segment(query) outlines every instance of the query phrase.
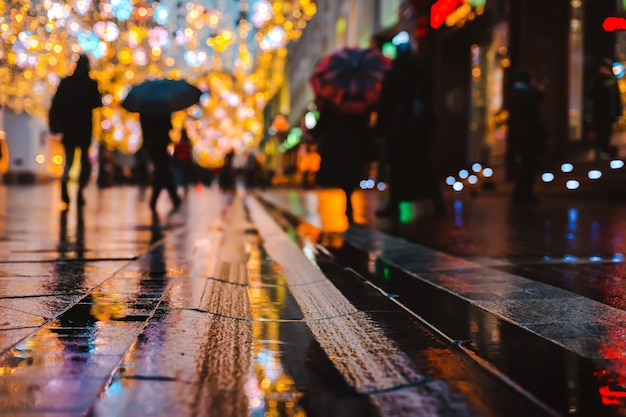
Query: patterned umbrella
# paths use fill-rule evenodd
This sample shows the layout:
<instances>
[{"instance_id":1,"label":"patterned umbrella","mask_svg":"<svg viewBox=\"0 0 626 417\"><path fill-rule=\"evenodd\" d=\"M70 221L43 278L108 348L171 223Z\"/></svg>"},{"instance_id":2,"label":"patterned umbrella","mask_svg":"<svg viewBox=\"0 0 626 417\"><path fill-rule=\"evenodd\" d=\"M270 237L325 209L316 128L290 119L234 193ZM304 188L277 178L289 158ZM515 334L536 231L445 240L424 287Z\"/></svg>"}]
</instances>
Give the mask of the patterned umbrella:
<instances>
[{"instance_id":1,"label":"patterned umbrella","mask_svg":"<svg viewBox=\"0 0 626 417\"><path fill-rule=\"evenodd\" d=\"M362 114L370 112L379 99L382 78L391 65L391 61L376 49L372 48L366 49L347 47L323 57L312 74L309 80L316 98L324 105L329 105L341 112L348 114Z\"/></svg>"}]
</instances>

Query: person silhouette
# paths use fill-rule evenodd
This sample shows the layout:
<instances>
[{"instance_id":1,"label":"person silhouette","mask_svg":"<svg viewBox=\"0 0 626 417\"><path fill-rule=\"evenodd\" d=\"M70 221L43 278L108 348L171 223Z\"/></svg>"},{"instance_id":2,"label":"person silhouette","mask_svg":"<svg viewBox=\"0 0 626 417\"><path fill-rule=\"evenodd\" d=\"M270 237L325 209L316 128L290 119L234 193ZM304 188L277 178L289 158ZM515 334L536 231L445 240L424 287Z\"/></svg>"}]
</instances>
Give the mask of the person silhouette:
<instances>
[{"instance_id":1,"label":"person silhouette","mask_svg":"<svg viewBox=\"0 0 626 417\"><path fill-rule=\"evenodd\" d=\"M354 222L353 213L352 196L359 183L364 178L366 165L373 157L369 152L367 144L373 141L373 133L370 123L370 113L356 114L343 113L325 104L320 104L318 122L311 131L320 157L320 165L315 177L315 185L322 188L338 188L343 191L345 198L345 213L350 224Z\"/></svg>"},{"instance_id":2,"label":"person silhouette","mask_svg":"<svg viewBox=\"0 0 626 417\"><path fill-rule=\"evenodd\" d=\"M154 116L140 113L140 123L142 131L144 144L143 145L149 156L153 166L152 181L152 193L149 204L154 216L156 213L156 207L159 195L164 188L167 191L171 200L173 207L170 213L175 213L183 202L177 192L172 166L172 161L167 149L171 141L170 134L172 127L171 118L171 114Z\"/></svg>"},{"instance_id":3,"label":"person silhouette","mask_svg":"<svg viewBox=\"0 0 626 417\"><path fill-rule=\"evenodd\" d=\"M389 181L388 198L385 206L375 212L377 217L386 217L397 218L400 213L399 206L401 201L416 201L430 198L437 214L441 215L445 213L443 194L437 181L432 156L431 132L437 121L432 100L432 83L410 43L405 43L398 46L397 55L382 81L381 95L378 105L375 131L381 139L383 152L382 163Z\"/></svg>"},{"instance_id":4,"label":"person silhouette","mask_svg":"<svg viewBox=\"0 0 626 417\"><path fill-rule=\"evenodd\" d=\"M597 160L608 158L611 154L610 142L614 123L622 114L622 102L617 80L612 71L612 61L608 58L602 58L598 64L597 72L591 83L587 92L588 116L591 122L595 135L595 154Z\"/></svg>"},{"instance_id":5,"label":"person silhouette","mask_svg":"<svg viewBox=\"0 0 626 417\"><path fill-rule=\"evenodd\" d=\"M70 200L68 190L69 173L74 161L76 148L80 149L80 160L81 166L79 176L79 187L77 195L77 202L79 206L84 205L83 189L88 184L91 174L91 163L89 159L89 148L92 142L93 126L93 110L102 106L102 98L97 81L91 78L89 74L90 68L89 58L85 54L81 54L76 62L73 74L62 79L53 97L49 111L49 129L51 133L63 135L61 141L65 151L65 164L61 181L61 197L64 204L63 208L67 210Z\"/></svg>"},{"instance_id":6,"label":"person silhouette","mask_svg":"<svg viewBox=\"0 0 626 417\"><path fill-rule=\"evenodd\" d=\"M543 88L533 78L529 70L524 68L518 68L515 74L514 82L511 94L509 124L509 145L513 156L514 178L514 186L511 203L515 205L535 205L539 203L534 194L535 179L538 169L539 159L543 153L548 136L548 132L540 116L540 104L544 95Z\"/></svg>"}]
</instances>

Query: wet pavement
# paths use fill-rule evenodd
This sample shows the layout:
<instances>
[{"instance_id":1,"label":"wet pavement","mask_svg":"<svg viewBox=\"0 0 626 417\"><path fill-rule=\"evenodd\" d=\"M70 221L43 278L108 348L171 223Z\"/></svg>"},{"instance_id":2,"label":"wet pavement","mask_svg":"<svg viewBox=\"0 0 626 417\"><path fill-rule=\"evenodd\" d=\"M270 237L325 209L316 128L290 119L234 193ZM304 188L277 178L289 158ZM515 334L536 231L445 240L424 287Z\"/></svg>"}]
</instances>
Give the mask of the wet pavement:
<instances>
[{"instance_id":1,"label":"wet pavement","mask_svg":"<svg viewBox=\"0 0 626 417\"><path fill-rule=\"evenodd\" d=\"M59 183L32 186L0 186L0 416L489 416L624 415L625 369L622 363L626 317L622 279L626 206L560 196L548 197L541 207L510 208L502 190L474 197L448 193L449 214L436 218L426 204L409 207L410 218L401 224L372 217L384 194L368 190L355 195L356 220L367 225L349 224L343 213L342 193L334 190L302 191L276 189L247 194L241 189L231 202L215 188L194 188L179 212L168 216L169 204L165 196L158 204L159 219L152 219L145 195L136 187L88 188L86 207L59 211Z\"/></svg>"},{"instance_id":2,"label":"wet pavement","mask_svg":"<svg viewBox=\"0 0 626 417\"><path fill-rule=\"evenodd\" d=\"M464 359L446 352L450 349L424 329L415 332L421 342L411 352L437 353L439 365L428 372L399 347L375 319L376 315L391 317L402 326L416 327L396 306L364 288L350 290L376 300L377 307L370 301L357 308L318 269L309 248L300 248L251 196L239 195L231 204L215 189L195 188L179 212L167 217L168 201L162 199L156 224L151 215L145 197L137 188L88 189L86 207L59 211L59 183L34 186L0 186L0 289L0 414L4 416L129 416L278 415L283 416L488 415L504 403L490 400L480 386L460 389L471 380L472 371L446 372ZM529 408L517 395L509 393L525 409Z\"/></svg>"},{"instance_id":3,"label":"wet pavement","mask_svg":"<svg viewBox=\"0 0 626 417\"><path fill-rule=\"evenodd\" d=\"M307 193L279 190L263 193L267 206L289 213L293 227L307 233L368 285L393 301L416 320L427 326L492 374L553 415L608 416L625 415L626 371L624 364L625 329L624 248L626 205L618 198L626 178L615 176L594 191L589 184L580 192L554 190L554 184L539 186L540 206L514 207L509 205L510 186L502 185L496 190L477 193L446 193L448 213L442 217L435 216L428 202L404 206L399 221L375 218L372 214L385 197L377 191L358 192L354 197L356 225L348 225L344 215L341 197L328 190Z\"/></svg>"}]
</instances>

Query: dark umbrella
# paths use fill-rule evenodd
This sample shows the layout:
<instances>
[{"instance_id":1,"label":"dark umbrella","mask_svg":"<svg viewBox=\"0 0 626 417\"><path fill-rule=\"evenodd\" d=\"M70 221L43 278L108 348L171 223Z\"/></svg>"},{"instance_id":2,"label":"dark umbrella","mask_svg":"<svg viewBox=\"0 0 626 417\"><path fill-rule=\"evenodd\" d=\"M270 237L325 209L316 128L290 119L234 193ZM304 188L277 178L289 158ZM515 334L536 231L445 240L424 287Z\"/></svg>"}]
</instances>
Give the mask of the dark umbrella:
<instances>
[{"instance_id":1,"label":"dark umbrella","mask_svg":"<svg viewBox=\"0 0 626 417\"><path fill-rule=\"evenodd\" d=\"M382 81L384 74L391 66L391 60L384 56L379 50L372 48L366 49L347 47L323 57L313 72L309 80L316 98L323 104L330 105L341 112L351 114L362 114L372 110L379 98Z\"/></svg>"},{"instance_id":2,"label":"dark umbrella","mask_svg":"<svg viewBox=\"0 0 626 417\"><path fill-rule=\"evenodd\" d=\"M199 102L202 91L185 80L161 79L155 80L147 80L131 88L131 89L122 103L122 107L131 112L137 112L149 116L156 116L167 115L177 111L185 109Z\"/></svg>"}]
</instances>

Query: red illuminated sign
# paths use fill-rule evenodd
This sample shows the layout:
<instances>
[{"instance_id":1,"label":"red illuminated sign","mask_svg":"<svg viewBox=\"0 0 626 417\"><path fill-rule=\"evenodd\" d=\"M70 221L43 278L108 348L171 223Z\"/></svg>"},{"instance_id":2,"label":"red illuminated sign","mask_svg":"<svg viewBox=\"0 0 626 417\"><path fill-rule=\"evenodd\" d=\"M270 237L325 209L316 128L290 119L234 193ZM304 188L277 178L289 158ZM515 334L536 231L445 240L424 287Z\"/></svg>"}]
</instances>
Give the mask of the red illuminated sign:
<instances>
[{"instance_id":1,"label":"red illuminated sign","mask_svg":"<svg viewBox=\"0 0 626 417\"><path fill-rule=\"evenodd\" d=\"M430 15L430 23L431 27L435 29L441 26L444 22L446 18L460 6L468 2L465 0L438 0L431 6Z\"/></svg>"},{"instance_id":2,"label":"red illuminated sign","mask_svg":"<svg viewBox=\"0 0 626 417\"><path fill-rule=\"evenodd\" d=\"M602 25L602 27L605 31L609 31L626 30L626 20L625 18L613 17L607 17L604 21Z\"/></svg>"}]
</instances>

